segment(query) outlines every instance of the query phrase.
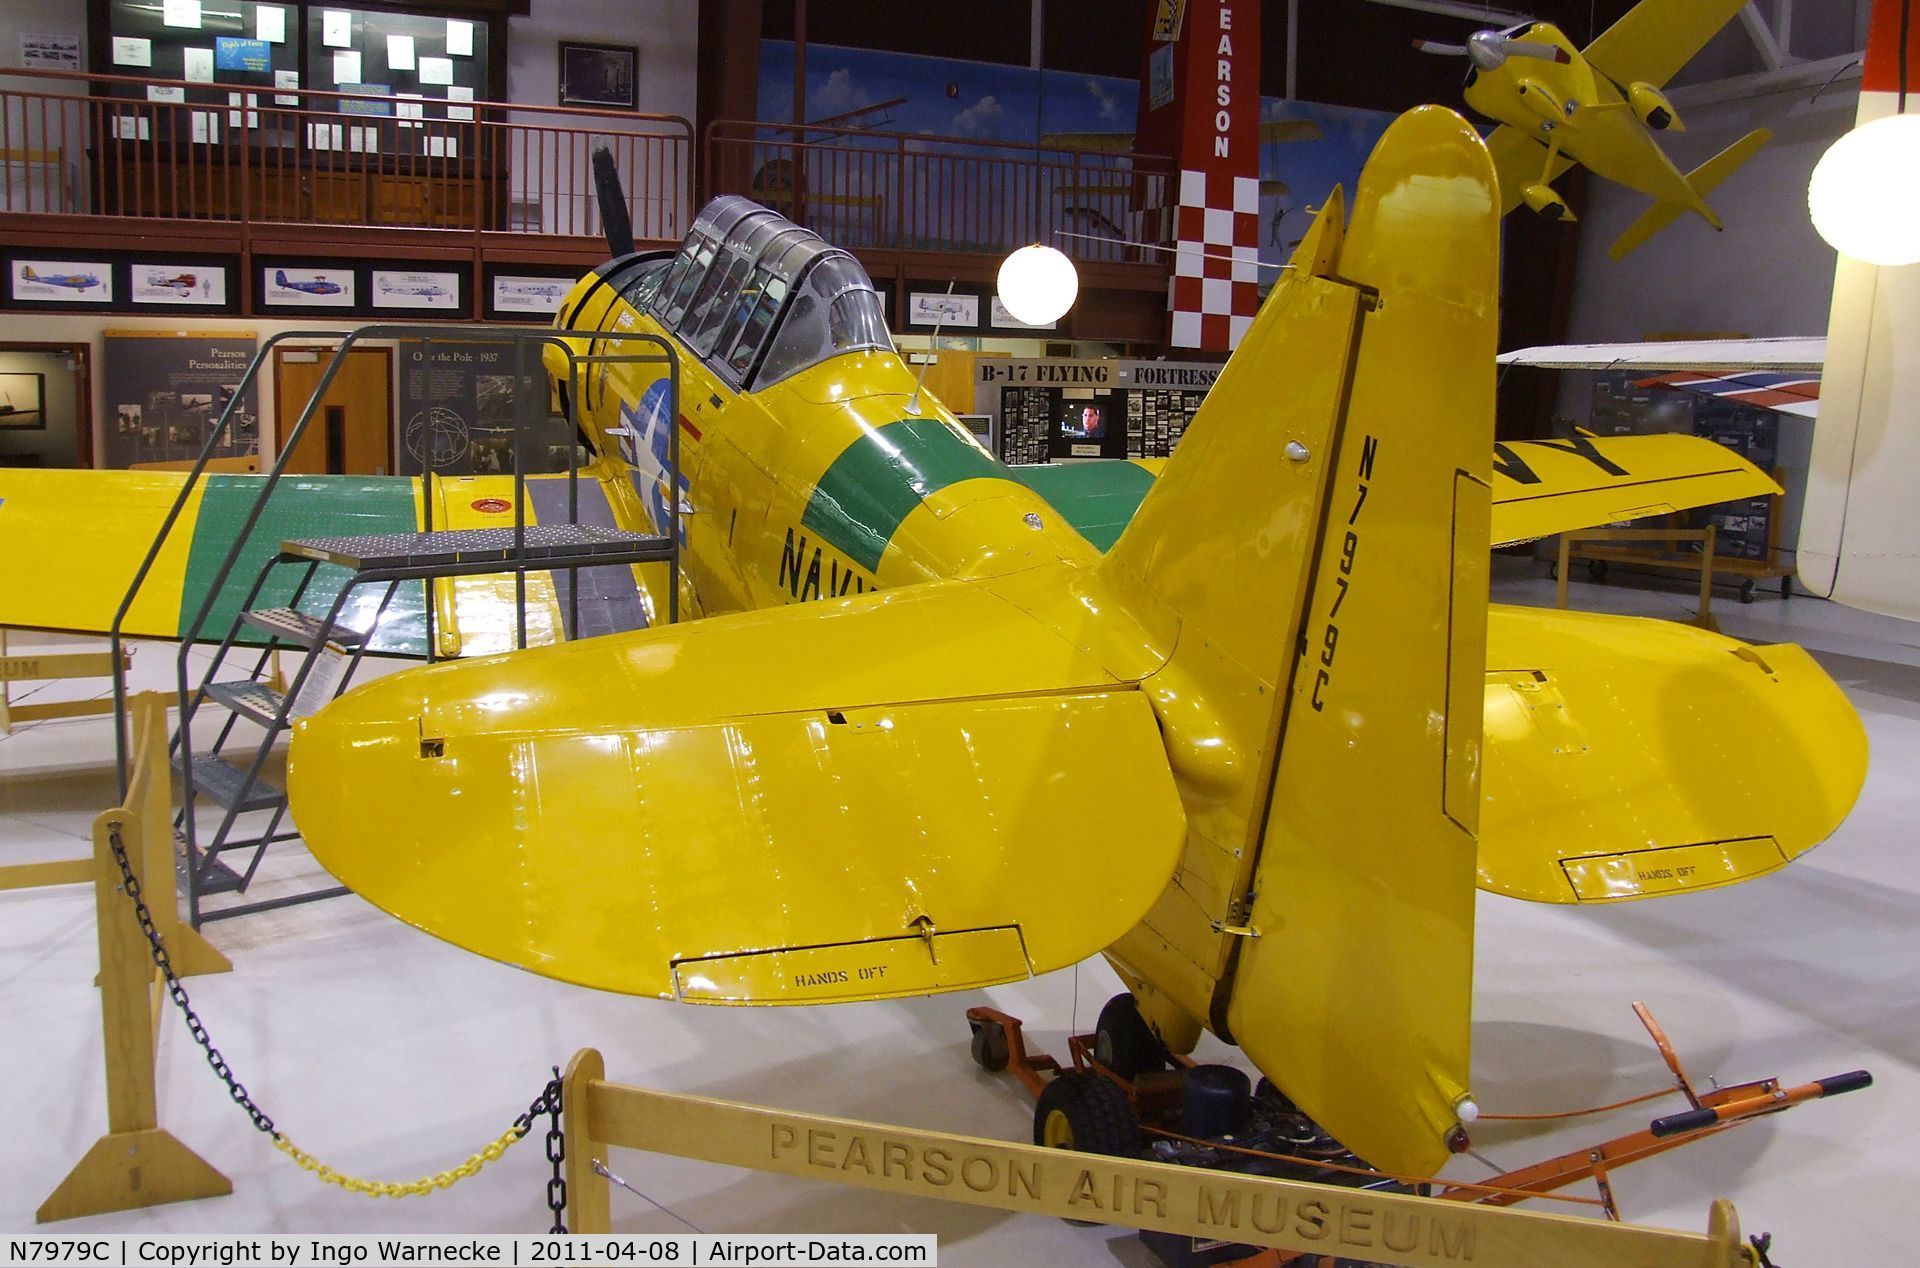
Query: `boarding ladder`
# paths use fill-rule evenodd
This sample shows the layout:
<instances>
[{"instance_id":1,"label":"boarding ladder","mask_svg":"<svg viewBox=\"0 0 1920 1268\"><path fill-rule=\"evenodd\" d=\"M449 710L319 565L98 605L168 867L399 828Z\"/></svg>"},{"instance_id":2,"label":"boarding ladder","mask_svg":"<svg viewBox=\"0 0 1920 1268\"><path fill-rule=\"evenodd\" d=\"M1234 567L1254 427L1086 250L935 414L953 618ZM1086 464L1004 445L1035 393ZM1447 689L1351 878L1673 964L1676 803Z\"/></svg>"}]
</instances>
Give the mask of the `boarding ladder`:
<instances>
[{"instance_id":1,"label":"boarding ladder","mask_svg":"<svg viewBox=\"0 0 1920 1268\"><path fill-rule=\"evenodd\" d=\"M569 445L566 520L527 524L527 435L548 416L551 393L541 351L557 348L565 358L568 390L558 395L574 438L585 435L572 411L614 364L663 364L667 386L663 417L678 418L679 380L675 349L662 338L636 333L596 335L583 351L552 332L445 326L377 325L350 331L288 331L273 336L261 347L203 448L116 614L110 637L118 661L124 621L232 422L232 416L276 346L291 340L338 343L297 423L280 438L278 458L253 492L241 524L203 594L184 594L177 671L178 721L170 752L182 789L175 824L192 925L336 896L347 891L335 885L210 906L215 895L245 896L270 846L298 838L285 791L268 774L274 750L296 720L348 689L366 654L409 654L384 623L399 596L419 593L426 637L412 653L438 659L435 624L440 580L486 574L515 574L516 647L527 646L527 573L550 571L570 615L566 630L581 630L579 569L656 563L668 566L667 620L678 619L682 499L664 494L665 530L655 536L580 521L578 444ZM377 340L506 345L514 371L512 523L491 529L435 529L432 462L425 461L418 532L295 537L253 549L287 465L350 351ZM670 426L660 483L670 494L679 488L679 428ZM124 675L115 675L121 781L127 781ZM203 668L194 668L194 649L211 643L215 649ZM203 801L212 812L210 832L195 811ZM208 704L219 710L217 723L200 717Z\"/></svg>"}]
</instances>

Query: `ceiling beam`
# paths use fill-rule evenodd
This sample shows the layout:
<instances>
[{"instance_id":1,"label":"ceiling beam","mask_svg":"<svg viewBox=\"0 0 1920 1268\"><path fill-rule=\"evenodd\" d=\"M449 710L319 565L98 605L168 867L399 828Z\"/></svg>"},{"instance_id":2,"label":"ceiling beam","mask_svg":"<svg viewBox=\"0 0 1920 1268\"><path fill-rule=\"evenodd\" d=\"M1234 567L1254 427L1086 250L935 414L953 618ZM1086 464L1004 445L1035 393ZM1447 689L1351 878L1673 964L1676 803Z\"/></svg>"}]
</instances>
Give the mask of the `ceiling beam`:
<instances>
[{"instance_id":1,"label":"ceiling beam","mask_svg":"<svg viewBox=\"0 0 1920 1268\"><path fill-rule=\"evenodd\" d=\"M1529 15L1496 8L1466 0L1371 0L1376 4L1451 17L1480 23L1489 27L1505 28L1536 20Z\"/></svg>"},{"instance_id":2,"label":"ceiling beam","mask_svg":"<svg viewBox=\"0 0 1920 1268\"><path fill-rule=\"evenodd\" d=\"M1761 13L1755 0L1750 0L1739 13L1743 24L1758 50L1767 69L1779 70L1792 59L1783 51L1780 41L1776 39L1775 33Z\"/></svg>"}]
</instances>

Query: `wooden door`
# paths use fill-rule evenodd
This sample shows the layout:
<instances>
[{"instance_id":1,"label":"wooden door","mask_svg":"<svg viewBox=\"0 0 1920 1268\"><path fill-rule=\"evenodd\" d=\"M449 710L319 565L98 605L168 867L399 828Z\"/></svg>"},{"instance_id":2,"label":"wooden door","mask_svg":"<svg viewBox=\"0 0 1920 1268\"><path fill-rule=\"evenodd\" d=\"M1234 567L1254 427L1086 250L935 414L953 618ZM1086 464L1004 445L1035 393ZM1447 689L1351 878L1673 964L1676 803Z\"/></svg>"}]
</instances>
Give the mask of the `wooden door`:
<instances>
[{"instance_id":1,"label":"wooden door","mask_svg":"<svg viewBox=\"0 0 1920 1268\"><path fill-rule=\"evenodd\" d=\"M394 470L392 349L354 348L347 355L325 398L321 401L285 468L288 472L306 474L385 475ZM284 347L275 351L276 442L284 445L320 383L334 350Z\"/></svg>"}]
</instances>

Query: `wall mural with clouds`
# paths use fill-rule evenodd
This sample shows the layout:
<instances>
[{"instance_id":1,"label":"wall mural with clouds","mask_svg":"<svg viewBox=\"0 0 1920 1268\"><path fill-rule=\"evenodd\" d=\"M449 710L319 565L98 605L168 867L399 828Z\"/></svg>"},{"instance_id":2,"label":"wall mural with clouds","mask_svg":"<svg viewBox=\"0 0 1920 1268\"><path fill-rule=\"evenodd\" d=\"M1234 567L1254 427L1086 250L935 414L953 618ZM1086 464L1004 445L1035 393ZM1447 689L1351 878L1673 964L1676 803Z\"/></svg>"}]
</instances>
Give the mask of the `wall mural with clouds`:
<instances>
[{"instance_id":1,"label":"wall mural with clouds","mask_svg":"<svg viewBox=\"0 0 1920 1268\"><path fill-rule=\"evenodd\" d=\"M1024 146L1039 144L1102 151L1121 164L1131 149L1140 93L1138 81L809 43L807 51L806 115L808 123ZM1350 194L1363 162L1393 117L1382 112L1265 98L1261 118L1261 252L1263 264L1282 264L1331 188L1342 184ZM890 227L887 197L898 175L885 161L843 166L814 180L807 198L807 219L825 234L851 247L878 243ZM939 204L978 200L978 191L963 186L983 170L963 164L916 166L908 195L921 222L938 219ZM794 45L789 41L762 41L757 118L768 123L793 119ZM1078 231L1120 237L1129 235L1123 212L1089 203L1074 223ZM754 193L777 207L790 176L774 169L760 173ZM1016 218L1035 190L1019 185L992 190L992 199ZM1006 225L1013 237L1031 225Z\"/></svg>"}]
</instances>

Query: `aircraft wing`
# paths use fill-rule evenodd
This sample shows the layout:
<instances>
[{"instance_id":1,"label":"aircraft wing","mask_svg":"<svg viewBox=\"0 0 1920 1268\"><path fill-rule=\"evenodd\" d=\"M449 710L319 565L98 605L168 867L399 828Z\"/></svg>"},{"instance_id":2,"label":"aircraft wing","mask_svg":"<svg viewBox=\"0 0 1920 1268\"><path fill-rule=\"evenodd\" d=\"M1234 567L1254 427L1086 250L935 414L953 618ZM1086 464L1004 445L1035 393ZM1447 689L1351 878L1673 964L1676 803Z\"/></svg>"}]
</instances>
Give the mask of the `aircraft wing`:
<instances>
[{"instance_id":1,"label":"aircraft wing","mask_svg":"<svg viewBox=\"0 0 1920 1268\"><path fill-rule=\"evenodd\" d=\"M1574 165L1570 159L1557 156L1550 167L1546 162L1547 148L1516 128L1501 124L1487 137L1486 143L1495 163L1503 216L1523 203L1522 191L1530 184L1551 182Z\"/></svg>"},{"instance_id":2,"label":"aircraft wing","mask_svg":"<svg viewBox=\"0 0 1920 1268\"><path fill-rule=\"evenodd\" d=\"M1842 692L1803 649L1792 646L1746 646L1688 625L1646 619L1494 605L1489 618L1479 879L1480 887L1513 897L1553 903L1608 902L1732 884L1779 869L1832 834L1856 800L1864 779L1868 746L1862 723Z\"/></svg>"},{"instance_id":3,"label":"aircraft wing","mask_svg":"<svg viewBox=\"0 0 1920 1268\"><path fill-rule=\"evenodd\" d=\"M1023 611L974 583L946 581L851 598L707 619L591 643L569 644L380 678L363 684L296 728L289 757L289 790L313 854L344 883L398 917L473 952L594 988L713 1004L839 1002L986 986L1066 966L1107 947L1138 922L1168 883L1185 839L1185 818L1150 701Z\"/></svg>"},{"instance_id":4,"label":"aircraft wing","mask_svg":"<svg viewBox=\"0 0 1920 1268\"><path fill-rule=\"evenodd\" d=\"M1754 339L1695 340L1538 346L1501 354L1497 359L1501 364L1560 369L1728 372L1769 371L1821 373L1826 359L1826 338L1815 336Z\"/></svg>"},{"instance_id":5,"label":"aircraft wing","mask_svg":"<svg viewBox=\"0 0 1920 1268\"><path fill-rule=\"evenodd\" d=\"M1737 402L1809 419L1818 417L1820 378L1818 374L1798 374L1767 371L1720 374L1696 371L1677 371L1636 381L1636 387L1664 386Z\"/></svg>"},{"instance_id":6,"label":"aircraft wing","mask_svg":"<svg viewBox=\"0 0 1920 1268\"><path fill-rule=\"evenodd\" d=\"M1708 438L1677 434L1618 437L1576 436L1565 440L1501 442L1495 445L1493 535L1494 546L1514 545L1564 532L1782 491L1772 478L1747 460Z\"/></svg>"},{"instance_id":7,"label":"aircraft wing","mask_svg":"<svg viewBox=\"0 0 1920 1268\"><path fill-rule=\"evenodd\" d=\"M1624 88L1639 80L1661 88L1743 9L1748 0L1642 0L1585 48L1584 57L1592 67Z\"/></svg>"},{"instance_id":8,"label":"aircraft wing","mask_svg":"<svg viewBox=\"0 0 1920 1268\"><path fill-rule=\"evenodd\" d=\"M0 625L103 634L186 478L178 471L4 470L0 483ZM259 569L285 538L414 532L424 523L424 495L418 478L289 476L283 478L205 627L216 640L228 631ZM189 628L265 477L214 474L197 485L124 626L129 635L173 639ZM442 655L473 655L506 650L516 639L516 595L512 573L436 582L435 635ZM664 590L641 570L603 567L580 572L582 635L643 626ZM433 483L435 528L486 528L512 525L514 481L505 475L438 479ZM370 650L420 657L426 653L425 587L405 583L382 614ZM572 613L569 576L529 573L528 640L533 645L556 641ZM565 476L529 479L529 524L566 517ZM298 605L314 615L325 615L347 573L323 566ZM579 484L582 521L612 521L605 490L584 475ZM381 601L376 587L365 587L342 612L344 623L366 629ZM271 581L253 606L281 606L293 598L292 576Z\"/></svg>"},{"instance_id":9,"label":"aircraft wing","mask_svg":"<svg viewBox=\"0 0 1920 1268\"><path fill-rule=\"evenodd\" d=\"M1513 545L1563 532L1781 491L1771 477L1727 448L1705 438L1681 435L1578 437L1565 440L1504 442L1495 446L1492 537L1494 546ZM1102 550L1109 548L1136 510L1166 460L1150 459L1127 462L1049 464L1014 468L1012 474L1047 499L1069 524Z\"/></svg>"}]
</instances>

